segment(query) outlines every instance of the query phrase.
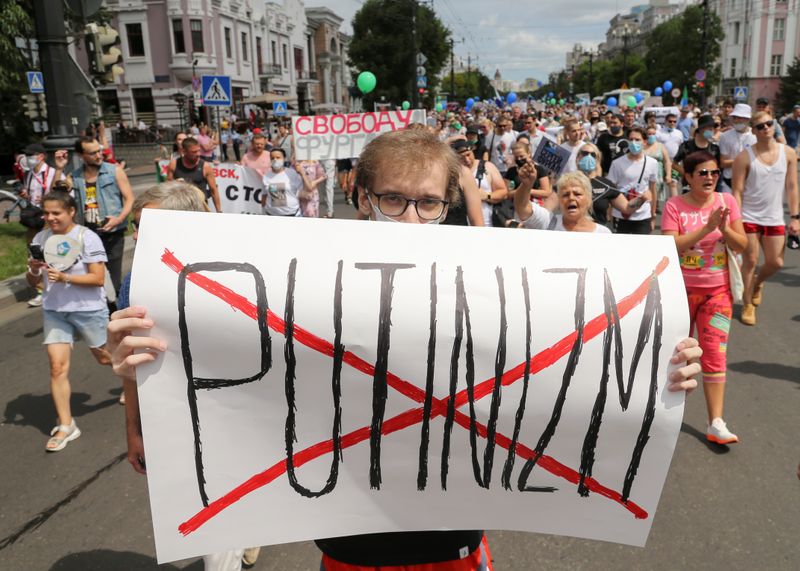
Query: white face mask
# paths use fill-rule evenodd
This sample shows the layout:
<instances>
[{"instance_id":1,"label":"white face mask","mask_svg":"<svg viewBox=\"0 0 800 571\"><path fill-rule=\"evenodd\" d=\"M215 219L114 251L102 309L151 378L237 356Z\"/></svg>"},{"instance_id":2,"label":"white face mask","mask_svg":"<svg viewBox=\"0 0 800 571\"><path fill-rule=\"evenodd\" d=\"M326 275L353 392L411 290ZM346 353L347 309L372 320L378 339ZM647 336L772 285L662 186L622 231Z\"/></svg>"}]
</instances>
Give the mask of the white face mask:
<instances>
[{"instance_id":1,"label":"white face mask","mask_svg":"<svg viewBox=\"0 0 800 571\"><path fill-rule=\"evenodd\" d=\"M382 213L378 207L373 203L368 193L367 195L367 199L370 205L375 216L375 221L388 222L392 222L399 223L400 221L386 215ZM443 217L437 218L439 219L429 221L425 221L422 223L429 224L439 224L442 218ZM411 208L411 204L407 207Z\"/></svg>"},{"instance_id":2,"label":"white face mask","mask_svg":"<svg viewBox=\"0 0 800 571\"><path fill-rule=\"evenodd\" d=\"M748 127L747 123L734 123L734 129L739 132L745 132Z\"/></svg>"},{"instance_id":3,"label":"white face mask","mask_svg":"<svg viewBox=\"0 0 800 571\"><path fill-rule=\"evenodd\" d=\"M284 165L284 161L275 159L271 162L271 166L272 170L278 172L283 169Z\"/></svg>"},{"instance_id":4,"label":"white face mask","mask_svg":"<svg viewBox=\"0 0 800 571\"><path fill-rule=\"evenodd\" d=\"M26 163L29 169L34 169L39 163L39 155L30 155L25 157L26 159Z\"/></svg>"}]
</instances>

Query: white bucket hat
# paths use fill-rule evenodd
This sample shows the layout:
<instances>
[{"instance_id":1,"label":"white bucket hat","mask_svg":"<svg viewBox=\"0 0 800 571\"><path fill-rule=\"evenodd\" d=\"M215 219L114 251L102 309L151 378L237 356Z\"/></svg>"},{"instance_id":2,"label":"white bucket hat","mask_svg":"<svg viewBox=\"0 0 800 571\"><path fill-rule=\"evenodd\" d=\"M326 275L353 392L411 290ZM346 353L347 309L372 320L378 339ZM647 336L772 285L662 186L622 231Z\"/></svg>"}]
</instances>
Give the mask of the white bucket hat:
<instances>
[{"instance_id":1,"label":"white bucket hat","mask_svg":"<svg viewBox=\"0 0 800 571\"><path fill-rule=\"evenodd\" d=\"M751 107L746 104L740 103L736 104L732 112L731 111L731 116L749 119L751 118Z\"/></svg>"}]
</instances>

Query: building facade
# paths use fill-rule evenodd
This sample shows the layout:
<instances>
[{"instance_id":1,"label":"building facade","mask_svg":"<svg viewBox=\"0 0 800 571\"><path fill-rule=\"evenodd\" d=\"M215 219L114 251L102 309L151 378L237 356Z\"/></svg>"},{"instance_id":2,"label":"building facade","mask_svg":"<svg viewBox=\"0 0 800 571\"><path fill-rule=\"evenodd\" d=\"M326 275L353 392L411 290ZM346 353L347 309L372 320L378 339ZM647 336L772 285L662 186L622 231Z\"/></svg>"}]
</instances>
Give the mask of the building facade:
<instances>
[{"instance_id":1,"label":"building facade","mask_svg":"<svg viewBox=\"0 0 800 571\"><path fill-rule=\"evenodd\" d=\"M309 93L312 94L314 103L310 109L318 113L330 113L346 111L349 107L349 98L348 87L350 83L350 71L347 65L347 50L350 38L340 30L343 19L327 7L310 7L305 10L309 35L309 45L313 47L313 69L318 80L309 85Z\"/></svg>"},{"instance_id":2,"label":"building facade","mask_svg":"<svg viewBox=\"0 0 800 571\"><path fill-rule=\"evenodd\" d=\"M800 0L710 0L709 7L720 17L725 33L721 51L722 80L717 95L727 97L733 96L736 86L748 87L748 102L753 103L758 97L766 97L773 102L780 87L780 78L800 54Z\"/></svg>"}]
</instances>

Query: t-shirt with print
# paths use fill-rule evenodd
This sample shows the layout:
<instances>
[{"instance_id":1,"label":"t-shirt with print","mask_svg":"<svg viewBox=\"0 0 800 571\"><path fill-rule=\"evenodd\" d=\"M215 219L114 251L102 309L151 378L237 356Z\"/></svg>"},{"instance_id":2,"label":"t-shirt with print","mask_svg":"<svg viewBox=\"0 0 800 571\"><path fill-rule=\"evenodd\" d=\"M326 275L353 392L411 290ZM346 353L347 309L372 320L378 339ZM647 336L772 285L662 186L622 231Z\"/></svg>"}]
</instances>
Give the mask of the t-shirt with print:
<instances>
[{"instance_id":1,"label":"t-shirt with print","mask_svg":"<svg viewBox=\"0 0 800 571\"><path fill-rule=\"evenodd\" d=\"M265 214L281 216L296 216L300 208L298 194L303 185L300 175L292 169L287 168L277 173L271 170L264 175L263 180L266 202L264 208Z\"/></svg>"},{"instance_id":2,"label":"t-shirt with print","mask_svg":"<svg viewBox=\"0 0 800 571\"><path fill-rule=\"evenodd\" d=\"M645 155L639 160L631 160L630 155L626 154L614 160L609 171L608 178L629 201L640 196L649 190L650 182L657 182L658 170L657 161ZM652 218L651 204L646 202L626 219L634 221L645 220ZM619 210L612 208L612 217L621 219L625 218Z\"/></svg>"},{"instance_id":3,"label":"t-shirt with print","mask_svg":"<svg viewBox=\"0 0 800 571\"><path fill-rule=\"evenodd\" d=\"M90 182L86 180L85 187L85 201L84 224L90 228L96 228L101 225L99 206L97 198L97 185L96 181Z\"/></svg>"},{"instance_id":4,"label":"t-shirt with print","mask_svg":"<svg viewBox=\"0 0 800 571\"><path fill-rule=\"evenodd\" d=\"M83 311L95 311L106 307L106 298L104 288L100 286L85 286L59 282L49 284L46 272L43 268L44 289L42 294L43 298L43 308L47 310L64 312ZM81 254L73 266L63 271L69 276L79 276L88 274L88 264L108 261L101 239L94 232L79 225L76 225L65 235L76 242L81 243L80 233L83 229L83 244ZM51 230L46 229L36 234L31 242L44 248L45 244L50 237L54 235Z\"/></svg>"},{"instance_id":5,"label":"t-shirt with print","mask_svg":"<svg viewBox=\"0 0 800 571\"><path fill-rule=\"evenodd\" d=\"M727 252L722 232L716 229L703 238L692 248L679 253L682 272L686 286L710 288L724 286L729 283ZM698 230L707 223L709 217L714 210L721 207L724 201L725 206L730 209L728 223L741 219L741 213L738 203L732 195L725 193L715 193L715 201L707 208L699 208L688 203L686 195L671 197L665 205L661 223L661 231L674 231L682 235Z\"/></svg>"}]
</instances>

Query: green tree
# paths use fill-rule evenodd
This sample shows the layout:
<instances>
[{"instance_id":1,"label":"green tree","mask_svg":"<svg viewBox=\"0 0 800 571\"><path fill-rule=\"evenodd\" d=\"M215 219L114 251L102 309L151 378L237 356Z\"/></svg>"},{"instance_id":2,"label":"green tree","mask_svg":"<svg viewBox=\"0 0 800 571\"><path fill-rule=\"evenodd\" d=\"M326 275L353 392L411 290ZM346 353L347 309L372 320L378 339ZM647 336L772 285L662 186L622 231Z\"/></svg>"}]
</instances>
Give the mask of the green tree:
<instances>
[{"instance_id":1,"label":"green tree","mask_svg":"<svg viewBox=\"0 0 800 571\"><path fill-rule=\"evenodd\" d=\"M18 40L33 37L32 7L29 0L0 0L0 28L3 32L0 36L0 74L0 123L4 135L0 144L0 154L9 154L29 141L33 134L31 122L24 114L24 103L23 96L28 93L25 72L32 67L26 55L17 45Z\"/></svg>"},{"instance_id":2,"label":"green tree","mask_svg":"<svg viewBox=\"0 0 800 571\"><path fill-rule=\"evenodd\" d=\"M353 71L354 84L359 72L370 71L377 77L376 89L364 97L365 108L370 109L374 101L382 96L388 101L399 102L412 99L412 92L416 90L415 59L412 37L412 15L416 0L367 0L353 18L353 36L349 48L349 65ZM450 32L427 6L419 5L416 9L416 27L417 51L423 53L427 58L425 65L428 82L428 106L432 101L431 94L435 93L439 83L438 77L449 55L449 42Z\"/></svg>"},{"instance_id":3,"label":"green tree","mask_svg":"<svg viewBox=\"0 0 800 571\"><path fill-rule=\"evenodd\" d=\"M800 58L796 58L792 64L787 68L785 76L781 77L780 89L777 98L777 107L779 112L783 114L791 112L794 105L800 103Z\"/></svg>"},{"instance_id":4,"label":"green tree","mask_svg":"<svg viewBox=\"0 0 800 571\"><path fill-rule=\"evenodd\" d=\"M494 91L489 78L479 70L476 69L469 72L459 72L454 74L455 96L450 96L450 100L460 101L463 104L467 99L477 96L483 99L494 96ZM444 85L449 89L449 74L445 74Z\"/></svg>"},{"instance_id":5,"label":"green tree","mask_svg":"<svg viewBox=\"0 0 800 571\"><path fill-rule=\"evenodd\" d=\"M668 79L681 90L684 86L689 88L690 97L697 98L698 92L696 87L695 72L702 67L702 41L703 11L701 6L688 6L682 14L656 27L646 39L647 50L644 60L644 67L635 78L637 86L652 90ZM724 38L724 31L719 17L711 12L707 29L706 92L713 85L718 84L721 78L721 68L717 62L720 56L720 45Z\"/></svg>"}]
</instances>

